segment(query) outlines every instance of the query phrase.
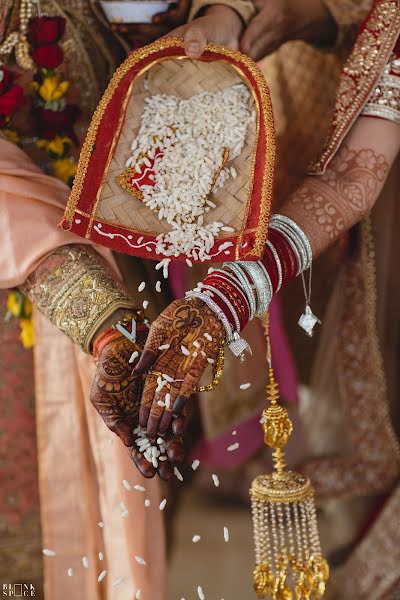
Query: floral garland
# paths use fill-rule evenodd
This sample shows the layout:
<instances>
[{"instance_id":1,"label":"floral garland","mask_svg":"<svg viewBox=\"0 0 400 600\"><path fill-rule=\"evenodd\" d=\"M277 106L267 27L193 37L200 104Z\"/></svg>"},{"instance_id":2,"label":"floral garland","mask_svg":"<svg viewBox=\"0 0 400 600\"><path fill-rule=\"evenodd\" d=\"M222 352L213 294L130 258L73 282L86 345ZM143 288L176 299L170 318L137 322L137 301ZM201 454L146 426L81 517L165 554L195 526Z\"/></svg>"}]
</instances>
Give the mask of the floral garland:
<instances>
[{"instance_id":1,"label":"floral garland","mask_svg":"<svg viewBox=\"0 0 400 600\"><path fill-rule=\"evenodd\" d=\"M72 146L77 140L74 130L74 125L80 114L79 106L68 103L66 97L70 84L65 78L61 68L64 58L64 54L59 42L65 32L65 18L40 16L30 20L27 31L27 39L30 46L30 57L36 70L33 79L32 111L36 125L36 146L46 152L50 159L50 169L54 176L71 186L77 169L76 161L68 155ZM12 122L15 113L27 102L22 87L16 83L19 76L0 63L0 133L9 140L19 144L20 136L13 127ZM7 302L8 316L12 315L20 319L22 345L27 348L33 346L33 328L31 318L32 310L29 300L17 291L12 291Z\"/></svg>"}]
</instances>

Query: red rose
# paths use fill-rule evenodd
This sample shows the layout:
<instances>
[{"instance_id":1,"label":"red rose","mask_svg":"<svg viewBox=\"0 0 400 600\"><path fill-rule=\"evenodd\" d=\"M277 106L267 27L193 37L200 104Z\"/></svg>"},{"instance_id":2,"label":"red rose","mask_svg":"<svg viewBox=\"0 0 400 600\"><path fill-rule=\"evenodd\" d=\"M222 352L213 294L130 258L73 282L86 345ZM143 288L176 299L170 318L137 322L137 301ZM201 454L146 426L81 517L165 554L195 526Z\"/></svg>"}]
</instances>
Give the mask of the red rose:
<instances>
[{"instance_id":1,"label":"red rose","mask_svg":"<svg viewBox=\"0 0 400 600\"><path fill-rule=\"evenodd\" d=\"M13 85L7 92L0 96L0 114L10 116L24 103L24 93L22 87L18 85Z\"/></svg>"},{"instance_id":2,"label":"red rose","mask_svg":"<svg viewBox=\"0 0 400 600\"><path fill-rule=\"evenodd\" d=\"M29 30L27 36L31 45L35 47L53 44L57 42L63 35L65 28L65 19L57 16L55 17L38 17L31 20Z\"/></svg>"},{"instance_id":3,"label":"red rose","mask_svg":"<svg viewBox=\"0 0 400 600\"><path fill-rule=\"evenodd\" d=\"M60 65L63 61L64 54L62 48L57 44L48 45L35 48L32 53L32 57L35 63L39 66L44 68L53 69Z\"/></svg>"},{"instance_id":4,"label":"red rose","mask_svg":"<svg viewBox=\"0 0 400 600\"><path fill-rule=\"evenodd\" d=\"M40 109L36 111L36 115L40 131L40 136L46 139L51 139L57 135L62 133L67 135L73 139L77 138L76 137L73 131L73 127L81 112L78 106L74 105L67 105L65 109L61 111L54 111L47 109Z\"/></svg>"}]
</instances>

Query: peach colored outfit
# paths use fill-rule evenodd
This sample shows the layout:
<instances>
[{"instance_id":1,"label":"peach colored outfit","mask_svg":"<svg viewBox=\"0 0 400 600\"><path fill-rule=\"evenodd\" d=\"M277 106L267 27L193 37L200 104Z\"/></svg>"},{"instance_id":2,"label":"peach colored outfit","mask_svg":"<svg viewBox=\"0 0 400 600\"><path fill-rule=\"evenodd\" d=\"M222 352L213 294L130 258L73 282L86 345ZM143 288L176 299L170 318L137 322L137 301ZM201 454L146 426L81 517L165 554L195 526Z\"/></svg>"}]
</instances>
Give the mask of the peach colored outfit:
<instances>
[{"instance_id":1,"label":"peach colored outfit","mask_svg":"<svg viewBox=\"0 0 400 600\"><path fill-rule=\"evenodd\" d=\"M52 600L88 599L93 600L133 600L138 589L142 589L142 599L165 600L165 580L164 538L159 506L158 480L144 480L130 460L123 445L107 428L89 402L89 392L94 370L92 359L71 342L39 313L34 313L36 344L34 348L36 408L38 440L39 481L43 546L57 552L55 557L45 557L45 597ZM69 188L54 178L47 176L15 145L0 138L0 288L8 288L22 284L44 256L59 246L76 243L83 240L56 228L69 194ZM132 485L143 485L147 492L127 491L122 483L125 478ZM111 252L96 248L114 266ZM130 510L127 518L122 517L121 501ZM99 584L97 579L102 570L108 570L105 579ZM135 560L135 556L141 556L148 563L144 567ZM85 555L89 561L89 568L84 568L81 561ZM145 509L144 498L151 499L151 506ZM68 577L67 570L73 567L73 576ZM101 562L98 552L105 554ZM102 520L104 528L97 526ZM121 579L120 585L112 586Z\"/></svg>"}]
</instances>

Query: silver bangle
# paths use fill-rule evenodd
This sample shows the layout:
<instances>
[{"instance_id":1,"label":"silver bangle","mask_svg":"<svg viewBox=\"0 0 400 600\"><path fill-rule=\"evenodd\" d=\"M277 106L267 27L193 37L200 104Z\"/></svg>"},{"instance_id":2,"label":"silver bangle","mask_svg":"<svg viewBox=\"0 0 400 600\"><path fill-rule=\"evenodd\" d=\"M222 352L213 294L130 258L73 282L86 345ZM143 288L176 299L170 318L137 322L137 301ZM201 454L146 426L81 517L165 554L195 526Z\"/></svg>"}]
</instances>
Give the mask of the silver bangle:
<instances>
[{"instance_id":1,"label":"silver bangle","mask_svg":"<svg viewBox=\"0 0 400 600\"><path fill-rule=\"evenodd\" d=\"M287 238L291 245L297 256L300 256L298 274L309 268L312 262L312 251L311 246L307 237L300 227L290 218L280 214L276 214L271 217L270 224L271 227L280 231Z\"/></svg>"},{"instance_id":2,"label":"silver bangle","mask_svg":"<svg viewBox=\"0 0 400 600\"><path fill-rule=\"evenodd\" d=\"M214 294L214 293L221 298L222 301L224 302L231 313L235 322L236 330L239 334L240 332L240 322L237 314L234 307L233 306L227 297L219 290L213 287L214 286L206 285L202 284L201 289L201 290L205 289L208 290Z\"/></svg>"},{"instance_id":3,"label":"silver bangle","mask_svg":"<svg viewBox=\"0 0 400 600\"><path fill-rule=\"evenodd\" d=\"M266 274L257 262L252 262L240 262L239 265L246 273L248 273L252 280L257 294L257 301L256 316L263 316L267 310L272 298L272 288L270 279L265 276Z\"/></svg>"},{"instance_id":4,"label":"silver bangle","mask_svg":"<svg viewBox=\"0 0 400 600\"><path fill-rule=\"evenodd\" d=\"M197 298L203 301L216 315L220 320L225 330L226 334L226 342L229 343L233 340L233 335L232 328L226 316L222 310L210 297L210 296L200 291L190 291L185 294L185 298Z\"/></svg>"},{"instance_id":5,"label":"silver bangle","mask_svg":"<svg viewBox=\"0 0 400 600\"><path fill-rule=\"evenodd\" d=\"M256 303L254 295L250 284L246 276L243 272L240 266L236 263L224 263L223 267L227 267L231 269L241 284L244 292L246 296L249 303L250 311L249 316L249 320L252 320L254 318L256 311Z\"/></svg>"},{"instance_id":6,"label":"silver bangle","mask_svg":"<svg viewBox=\"0 0 400 600\"><path fill-rule=\"evenodd\" d=\"M278 253L270 240L267 240L266 246L270 249L272 253L277 267L278 275L278 286L277 284L276 294L281 289L283 278L282 266Z\"/></svg>"}]
</instances>

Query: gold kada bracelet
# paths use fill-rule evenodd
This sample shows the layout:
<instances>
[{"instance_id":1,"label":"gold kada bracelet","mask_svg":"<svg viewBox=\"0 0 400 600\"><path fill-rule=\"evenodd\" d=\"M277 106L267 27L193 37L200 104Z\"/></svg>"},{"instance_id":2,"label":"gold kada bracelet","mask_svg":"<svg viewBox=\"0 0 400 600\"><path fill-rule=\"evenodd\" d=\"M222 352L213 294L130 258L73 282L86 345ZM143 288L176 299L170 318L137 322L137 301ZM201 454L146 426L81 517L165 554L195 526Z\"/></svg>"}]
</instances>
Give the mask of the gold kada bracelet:
<instances>
[{"instance_id":1,"label":"gold kada bracelet","mask_svg":"<svg viewBox=\"0 0 400 600\"><path fill-rule=\"evenodd\" d=\"M107 319L117 310L122 308L134 309L134 303L103 258L90 247L82 245L70 245L59 248L53 253L44 259L22 287L22 291L27 294L34 305L59 329L82 348L86 353L90 353L90 345L94 335L103 322Z\"/></svg>"}]
</instances>

